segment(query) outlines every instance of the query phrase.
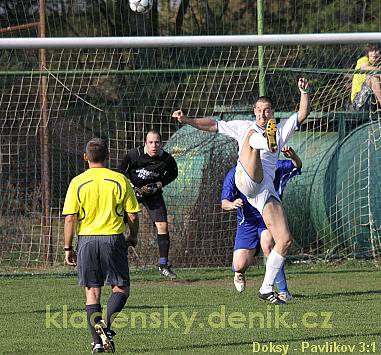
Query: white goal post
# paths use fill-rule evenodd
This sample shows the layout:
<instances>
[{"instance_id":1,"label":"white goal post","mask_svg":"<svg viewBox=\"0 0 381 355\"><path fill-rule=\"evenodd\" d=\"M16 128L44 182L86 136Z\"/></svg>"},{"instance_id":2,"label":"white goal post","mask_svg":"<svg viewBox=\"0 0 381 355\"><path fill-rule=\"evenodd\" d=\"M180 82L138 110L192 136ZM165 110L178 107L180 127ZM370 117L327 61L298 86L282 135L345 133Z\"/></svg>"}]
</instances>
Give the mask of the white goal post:
<instances>
[{"instance_id":1,"label":"white goal post","mask_svg":"<svg viewBox=\"0 0 381 355\"><path fill-rule=\"evenodd\" d=\"M58 48L152 48L161 48L176 47L180 48L193 47L245 46L278 45L299 45L344 44L359 44L381 42L381 32L368 32L364 33L335 33L291 34L253 35L199 36L178 36L134 37L69 37L31 38L0 38L0 49L16 49L27 48L36 49L43 48L47 49Z\"/></svg>"}]
</instances>

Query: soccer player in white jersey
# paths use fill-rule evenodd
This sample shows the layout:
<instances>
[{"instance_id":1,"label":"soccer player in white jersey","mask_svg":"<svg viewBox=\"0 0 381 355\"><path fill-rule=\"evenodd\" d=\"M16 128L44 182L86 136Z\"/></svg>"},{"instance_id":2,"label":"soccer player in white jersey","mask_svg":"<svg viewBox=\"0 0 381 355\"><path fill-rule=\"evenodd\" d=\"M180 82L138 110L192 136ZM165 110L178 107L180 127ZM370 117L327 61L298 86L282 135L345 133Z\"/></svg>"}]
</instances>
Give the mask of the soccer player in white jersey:
<instances>
[{"instance_id":1,"label":"soccer player in white jersey","mask_svg":"<svg viewBox=\"0 0 381 355\"><path fill-rule=\"evenodd\" d=\"M172 117L184 124L188 124L200 130L221 133L236 139L239 146L238 158L235 176L235 182L238 189L247 196L248 200L261 214L275 241L275 245L267 260L264 280L258 294L259 298L274 304L285 304L274 291L274 282L277 274L284 264L285 258L292 243L292 239L284 209L274 188L273 182L275 175L276 165L280 151L294 132L305 120L309 114L309 84L305 78L299 78L298 83L300 94L299 111L295 113L289 118L276 125L274 117L274 110L271 98L264 96L258 98L254 106L255 121L235 120L227 122L223 121L217 121L212 118L207 117L190 119L186 117L182 110L173 111Z\"/></svg>"},{"instance_id":2,"label":"soccer player in white jersey","mask_svg":"<svg viewBox=\"0 0 381 355\"><path fill-rule=\"evenodd\" d=\"M246 285L246 280L245 273L248 268L253 262L255 257L259 251L259 244L262 249L264 257L268 257L274 245L273 238L267 229L262 217L258 211L248 201L245 195L238 190L235 184L234 175L237 167L233 166L226 175L223 183L221 195L221 207L228 211L237 210L237 228L234 245L234 250L232 266L234 273L234 284L238 292L244 292ZM296 176L301 174L302 161L296 153L291 147L285 146L282 149L283 155L291 160L278 160L275 175L274 186L281 200L285 188L289 180ZM292 301L292 296L288 289L286 278L283 265L277 275L275 282L278 292L279 298L286 302Z\"/></svg>"}]
</instances>

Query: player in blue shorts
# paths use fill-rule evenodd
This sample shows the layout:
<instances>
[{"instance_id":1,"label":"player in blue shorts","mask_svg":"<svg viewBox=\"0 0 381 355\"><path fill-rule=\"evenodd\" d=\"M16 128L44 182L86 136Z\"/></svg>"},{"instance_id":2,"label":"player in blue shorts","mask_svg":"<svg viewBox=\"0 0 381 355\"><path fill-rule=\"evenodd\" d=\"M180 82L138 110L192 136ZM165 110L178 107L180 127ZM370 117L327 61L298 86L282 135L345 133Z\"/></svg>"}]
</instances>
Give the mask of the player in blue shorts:
<instances>
[{"instance_id":1,"label":"player in blue shorts","mask_svg":"<svg viewBox=\"0 0 381 355\"><path fill-rule=\"evenodd\" d=\"M237 229L234 247L233 262L233 269L235 273L234 280L234 284L238 292L243 292L246 284L245 277L245 272L252 263L255 256L258 252L260 243L264 256L268 257L274 245L274 241L272 235L267 229L265 224L259 211L248 202L246 196L237 189L235 182L235 166L226 175L223 185L221 198L222 202L222 208L226 210L237 210ZM286 146L282 148L283 155L291 160L278 160L275 175L274 186L280 198L289 179L297 175L301 174L302 161L291 147ZM279 293L279 298L286 302L291 300L292 296L288 290L283 265L275 280Z\"/></svg>"}]
</instances>

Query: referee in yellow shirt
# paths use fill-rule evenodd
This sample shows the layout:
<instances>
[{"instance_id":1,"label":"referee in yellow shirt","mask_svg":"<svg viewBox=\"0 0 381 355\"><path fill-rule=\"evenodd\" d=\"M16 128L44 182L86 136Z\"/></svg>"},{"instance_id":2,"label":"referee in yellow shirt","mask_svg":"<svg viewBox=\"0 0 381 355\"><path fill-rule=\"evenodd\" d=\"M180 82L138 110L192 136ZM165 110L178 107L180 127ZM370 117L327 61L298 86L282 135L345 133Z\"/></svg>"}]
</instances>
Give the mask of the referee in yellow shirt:
<instances>
[{"instance_id":1,"label":"referee in yellow shirt","mask_svg":"<svg viewBox=\"0 0 381 355\"><path fill-rule=\"evenodd\" d=\"M128 261L128 242L136 246L139 222L137 213L141 211L138 203L129 181L125 176L106 168L106 161L108 157L108 148L104 140L97 138L93 138L87 143L84 158L89 164L88 170L72 179L66 195L63 211L65 218L64 230L65 246L65 260L68 265L77 265L78 273L78 283L85 288L87 320L93 338L92 353L114 352L115 348L113 340L115 333L110 329L111 323L115 317L123 308L129 295L129 289L130 283ZM102 320L101 295L101 287L108 284L113 289L107 305L107 314L106 321ZM77 260L73 252L72 241L75 234L78 234L78 253ZM123 217L126 211L130 233L127 241L124 236L125 227Z\"/></svg>"}]
</instances>

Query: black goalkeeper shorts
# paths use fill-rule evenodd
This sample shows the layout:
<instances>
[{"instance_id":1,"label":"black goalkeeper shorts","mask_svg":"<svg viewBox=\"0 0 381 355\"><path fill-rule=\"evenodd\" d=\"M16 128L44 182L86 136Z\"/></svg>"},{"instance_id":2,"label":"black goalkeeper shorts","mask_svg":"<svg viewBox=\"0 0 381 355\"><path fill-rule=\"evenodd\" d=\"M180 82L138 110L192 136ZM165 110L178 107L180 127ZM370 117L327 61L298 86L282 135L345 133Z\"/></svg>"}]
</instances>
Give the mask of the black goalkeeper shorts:
<instances>
[{"instance_id":1,"label":"black goalkeeper shorts","mask_svg":"<svg viewBox=\"0 0 381 355\"><path fill-rule=\"evenodd\" d=\"M144 197L141 202L145 207L148 212L150 217L153 222L167 222L167 211L163 196L160 192L159 194L156 195L151 197Z\"/></svg>"},{"instance_id":2,"label":"black goalkeeper shorts","mask_svg":"<svg viewBox=\"0 0 381 355\"><path fill-rule=\"evenodd\" d=\"M78 236L78 253L77 260L78 282L80 286L89 287L101 287L105 285L124 286L130 286L130 282L128 262L128 248L127 243L123 234L117 235L85 236Z\"/></svg>"}]
</instances>

